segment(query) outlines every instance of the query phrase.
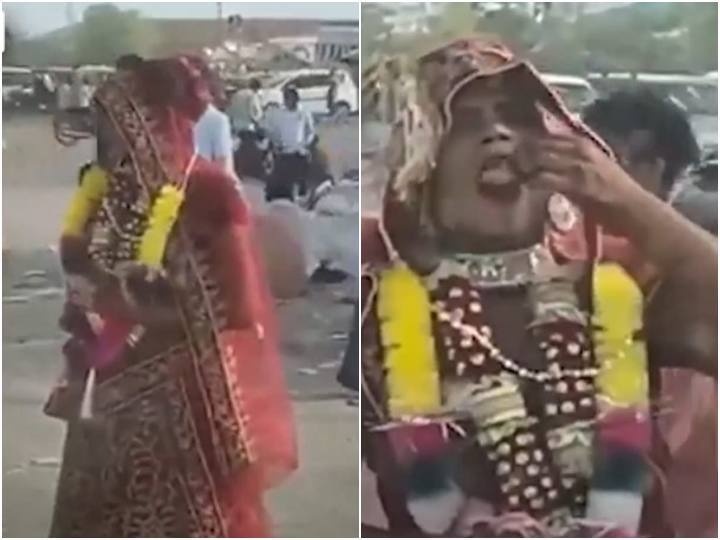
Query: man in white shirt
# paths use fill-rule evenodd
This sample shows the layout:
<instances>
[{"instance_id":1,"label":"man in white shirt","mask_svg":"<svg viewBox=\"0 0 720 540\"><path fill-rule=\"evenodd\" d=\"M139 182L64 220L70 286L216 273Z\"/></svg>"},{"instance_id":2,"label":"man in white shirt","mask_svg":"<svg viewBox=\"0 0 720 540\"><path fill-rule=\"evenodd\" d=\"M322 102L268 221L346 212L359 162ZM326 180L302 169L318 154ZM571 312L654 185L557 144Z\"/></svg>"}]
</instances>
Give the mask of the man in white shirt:
<instances>
[{"instance_id":1,"label":"man in white shirt","mask_svg":"<svg viewBox=\"0 0 720 540\"><path fill-rule=\"evenodd\" d=\"M275 147L275 166L272 178L267 182L266 197L268 201L280 198L294 200L296 185L300 196L304 196L307 189L307 176L309 169L310 146L314 143L316 137L312 117L299 103L299 95L297 89L293 86L288 86L283 90L284 107L268 115L267 122L268 134Z\"/></svg>"},{"instance_id":2,"label":"man in white shirt","mask_svg":"<svg viewBox=\"0 0 720 540\"><path fill-rule=\"evenodd\" d=\"M254 131L262 120L263 112L260 96L261 83L256 79L250 79L248 88L238 90L232 97L228 111L234 132L242 134L245 131Z\"/></svg>"},{"instance_id":3,"label":"man in white shirt","mask_svg":"<svg viewBox=\"0 0 720 540\"><path fill-rule=\"evenodd\" d=\"M63 76L61 81L56 90L56 107L57 111L64 111L72 107L72 90L70 78Z\"/></svg>"},{"instance_id":4,"label":"man in white shirt","mask_svg":"<svg viewBox=\"0 0 720 540\"><path fill-rule=\"evenodd\" d=\"M239 138L239 145L235 149L235 165L239 174L243 174L260 177L264 175L265 150L260 143L263 138L263 132L261 124L263 117L263 110L260 93L261 89L260 81L256 79L251 79L247 88L239 90L233 94L227 112L229 116L233 135Z\"/></svg>"}]
</instances>

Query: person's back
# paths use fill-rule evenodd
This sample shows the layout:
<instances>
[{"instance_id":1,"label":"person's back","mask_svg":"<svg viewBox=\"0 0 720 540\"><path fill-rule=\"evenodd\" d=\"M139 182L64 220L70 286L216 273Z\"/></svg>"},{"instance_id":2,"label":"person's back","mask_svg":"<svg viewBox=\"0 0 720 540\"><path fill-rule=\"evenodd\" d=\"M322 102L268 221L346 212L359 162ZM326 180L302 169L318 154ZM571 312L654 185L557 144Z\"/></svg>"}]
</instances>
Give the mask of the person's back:
<instances>
[{"instance_id":1,"label":"person's back","mask_svg":"<svg viewBox=\"0 0 720 540\"><path fill-rule=\"evenodd\" d=\"M71 94L72 92L71 87L68 81L63 81L59 86L57 90L56 95L57 109L61 111L68 110L71 106L72 101Z\"/></svg>"},{"instance_id":2,"label":"person's back","mask_svg":"<svg viewBox=\"0 0 720 540\"><path fill-rule=\"evenodd\" d=\"M262 118L262 109L259 92L260 87L259 82L253 80L248 88L239 90L232 96L228 110L228 114L231 120L233 129L237 132L254 129Z\"/></svg>"},{"instance_id":3,"label":"person's back","mask_svg":"<svg viewBox=\"0 0 720 540\"><path fill-rule=\"evenodd\" d=\"M234 175L233 157L232 152L232 142L229 119L226 115L217 109L214 105L210 104L194 127L194 136L197 153L211 161L219 163Z\"/></svg>"}]
</instances>

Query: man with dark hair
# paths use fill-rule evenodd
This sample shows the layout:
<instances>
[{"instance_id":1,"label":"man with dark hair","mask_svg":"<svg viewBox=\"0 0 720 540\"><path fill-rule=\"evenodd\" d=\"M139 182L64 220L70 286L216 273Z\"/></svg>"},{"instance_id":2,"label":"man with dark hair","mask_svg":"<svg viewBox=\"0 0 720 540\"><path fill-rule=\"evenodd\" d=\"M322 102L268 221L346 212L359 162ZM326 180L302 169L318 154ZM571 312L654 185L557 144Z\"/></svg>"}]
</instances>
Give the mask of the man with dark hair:
<instances>
[{"instance_id":1,"label":"man with dark hair","mask_svg":"<svg viewBox=\"0 0 720 540\"><path fill-rule=\"evenodd\" d=\"M263 109L261 99L261 82L256 78L252 78L248 83L247 88L241 88L232 94L227 111L231 124L233 134L239 138L239 146L236 150L235 157L235 167L239 175L244 175L262 177L265 173L266 157L265 148L261 148L259 143L264 139L264 132L261 125L263 117Z\"/></svg>"},{"instance_id":2,"label":"man with dark hair","mask_svg":"<svg viewBox=\"0 0 720 540\"><path fill-rule=\"evenodd\" d=\"M227 111L232 123L233 130L237 133L241 133L255 130L261 121L263 112L260 97L261 84L258 79L254 78L249 81L247 88L239 90L233 94L230 100L230 104Z\"/></svg>"},{"instance_id":3,"label":"man with dark hair","mask_svg":"<svg viewBox=\"0 0 720 540\"><path fill-rule=\"evenodd\" d=\"M273 112L267 119L268 131L276 151L276 161L272 177L267 186L266 197L268 201L275 199L295 199L295 186L298 186L298 194L302 196L306 195L310 148L316 138L312 116L301 107L298 90L294 86L290 85L284 88L283 93L284 104L282 108Z\"/></svg>"},{"instance_id":4,"label":"man with dark hair","mask_svg":"<svg viewBox=\"0 0 720 540\"><path fill-rule=\"evenodd\" d=\"M686 113L675 104L646 90L617 92L594 103L586 110L585 121L609 143L626 171L644 188L663 200L673 201L673 206L691 220L713 234L717 235L717 194L701 191L707 182L708 170L712 172L712 163L707 160L688 174L688 167L699 162L700 151ZM715 486L705 484L704 479L709 471L717 471L717 451L711 441L716 440L717 410L717 390L712 378L683 369L664 369L656 370L656 387L660 402L669 404L670 410L662 416L657 435L662 435L663 441L657 440L654 460L662 468L666 480L662 489L656 489L649 497L664 508L678 536L716 536L718 515L707 509L716 507ZM635 268L634 276L645 291L662 285L665 275L638 257L637 248L629 248L608 237L605 257L616 258L629 268ZM698 504L696 499L684 498L688 484L702 491L705 504ZM715 164L714 177L717 184L717 170Z\"/></svg>"},{"instance_id":5,"label":"man with dark hair","mask_svg":"<svg viewBox=\"0 0 720 540\"><path fill-rule=\"evenodd\" d=\"M584 115L585 122L609 144L626 170L647 190L665 199L670 193L675 183L688 167L699 160L700 151L690 123L684 111L672 103L647 90L617 92L607 98L596 101L587 108Z\"/></svg>"}]
</instances>

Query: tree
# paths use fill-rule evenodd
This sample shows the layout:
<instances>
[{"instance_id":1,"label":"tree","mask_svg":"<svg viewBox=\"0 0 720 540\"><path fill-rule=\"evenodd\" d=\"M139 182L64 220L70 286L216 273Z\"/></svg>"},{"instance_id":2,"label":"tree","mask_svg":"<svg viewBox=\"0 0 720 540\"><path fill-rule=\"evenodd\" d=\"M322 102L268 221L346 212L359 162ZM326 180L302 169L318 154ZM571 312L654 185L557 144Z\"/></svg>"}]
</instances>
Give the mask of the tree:
<instances>
[{"instance_id":1,"label":"tree","mask_svg":"<svg viewBox=\"0 0 720 540\"><path fill-rule=\"evenodd\" d=\"M96 4L88 7L83 14L83 20L77 30L75 37L75 52L76 62L82 64L113 64L118 57L124 54L133 53L142 55L146 53L150 46L149 40L152 33L149 22L142 19L137 11L123 11L112 4Z\"/></svg>"},{"instance_id":2,"label":"tree","mask_svg":"<svg viewBox=\"0 0 720 540\"><path fill-rule=\"evenodd\" d=\"M540 28L527 12L504 4L501 8L487 13L484 17L478 19L476 23L476 30L481 32L495 35L499 37L513 50L524 51L532 47L541 36Z\"/></svg>"},{"instance_id":3,"label":"tree","mask_svg":"<svg viewBox=\"0 0 720 540\"><path fill-rule=\"evenodd\" d=\"M386 9L380 4L368 3L361 6L362 13L362 51L361 51L364 61L372 58L377 51L383 48L382 46L385 42L391 27L385 23Z\"/></svg>"},{"instance_id":4,"label":"tree","mask_svg":"<svg viewBox=\"0 0 720 540\"><path fill-rule=\"evenodd\" d=\"M477 22L477 16L473 9L472 4L465 2L448 2L445 6L443 11L437 22L436 32L444 38L449 39L467 36L474 32Z\"/></svg>"}]
</instances>

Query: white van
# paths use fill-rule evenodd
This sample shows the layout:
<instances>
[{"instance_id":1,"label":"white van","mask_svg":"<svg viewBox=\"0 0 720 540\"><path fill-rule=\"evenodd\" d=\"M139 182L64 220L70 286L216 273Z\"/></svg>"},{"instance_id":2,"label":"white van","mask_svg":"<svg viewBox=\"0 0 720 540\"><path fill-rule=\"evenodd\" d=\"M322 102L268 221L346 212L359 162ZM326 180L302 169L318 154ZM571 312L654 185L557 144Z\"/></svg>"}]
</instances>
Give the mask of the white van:
<instances>
[{"instance_id":1,"label":"white van","mask_svg":"<svg viewBox=\"0 0 720 540\"><path fill-rule=\"evenodd\" d=\"M265 83L261 92L261 99L264 108L279 107L283 101L283 89L292 84L297 88L303 108L314 115L326 115L331 114L345 115L358 112L358 90L350 75L345 70L339 69L335 72L338 82L333 111L328 110L327 97L331 81L331 69L304 69L296 71L282 72Z\"/></svg>"}]
</instances>

